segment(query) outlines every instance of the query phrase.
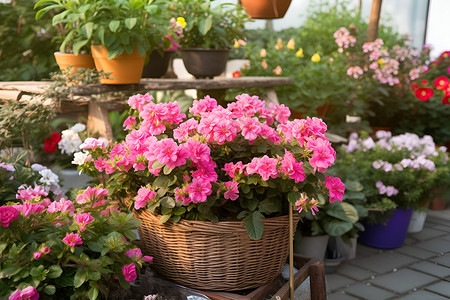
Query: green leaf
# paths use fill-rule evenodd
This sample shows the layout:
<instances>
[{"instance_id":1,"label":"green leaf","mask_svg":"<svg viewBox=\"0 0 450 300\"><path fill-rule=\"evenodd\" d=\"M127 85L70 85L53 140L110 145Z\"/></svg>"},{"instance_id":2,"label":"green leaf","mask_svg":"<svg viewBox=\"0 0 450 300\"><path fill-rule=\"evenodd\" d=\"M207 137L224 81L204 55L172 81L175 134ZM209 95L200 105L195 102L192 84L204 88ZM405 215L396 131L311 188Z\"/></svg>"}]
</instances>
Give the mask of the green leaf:
<instances>
[{"instance_id":1,"label":"green leaf","mask_svg":"<svg viewBox=\"0 0 450 300\"><path fill-rule=\"evenodd\" d=\"M48 273L43 265L41 265L37 267L33 267L30 272L30 275L37 279L37 280L41 281L45 280L46 276L47 272Z\"/></svg>"},{"instance_id":2,"label":"green leaf","mask_svg":"<svg viewBox=\"0 0 450 300\"><path fill-rule=\"evenodd\" d=\"M326 232L327 233L331 236L340 236L351 230L353 228L353 224L351 223L340 220L330 220L323 225Z\"/></svg>"},{"instance_id":3,"label":"green leaf","mask_svg":"<svg viewBox=\"0 0 450 300\"><path fill-rule=\"evenodd\" d=\"M88 42L88 40L79 40L81 41L76 41L73 45L73 49L72 49L74 54L77 55L78 55L82 47L84 47Z\"/></svg>"},{"instance_id":4,"label":"green leaf","mask_svg":"<svg viewBox=\"0 0 450 300\"><path fill-rule=\"evenodd\" d=\"M208 32L212 27L212 23L213 19L212 15L210 15L205 19L201 19L201 21L199 23L199 30L202 35L206 35Z\"/></svg>"},{"instance_id":5,"label":"green leaf","mask_svg":"<svg viewBox=\"0 0 450 300\"><path fill-rule=\"evenodd\" d=\"M95 252L101 252L102 250L102 245L99 243L95 242L92 242L88 243L88 245L89 249Z\"/></svg>"},{"instance_id":6,"label":"green leaf","mask_svg":"<svg viewBox=\"0 0 450 300\"><path fill-rule=\"evenodd\" d=\"M168 176L165 176L161 175L156 178L152 184L155 188L161 187L162 188L167 188L168 186Z\"/></svg>"},{"instance_id":7,"label":"green leaf","mask_svg":"<svg viewBox=\"0 0 450 300\"><path fill-rule=\"evenodd\" d=\"M137 18L126 18L124 22L127 28L131 30L136 24L137 22Z\"/></svg>"},{"instance_id":8,"label":"green leaf","mask_svg":"<svg viewBox=\"0 0 450 300\"><path fill-rule=\"evenodd\" d=\"M259 211L255 211L251 213L243 220L246 224L246 229L248 234L253 240L257 240L260 239L263 233L264 229L264 225L262 221L264 217Z\"/></svg>"},{"instance_id":9,"label":"green leaf","mask_svg":"<svg viewBox=\"0 0 450 300\"><path fill-rule=\"evenodd\" d=\"M79 269L76 273L74 277L74 286L75 288L79 288L87 279L87 273L85 269Z\"/></svg>"},{"instance_id":10,"label":"green leaf","mask_svg":"<svg viewBox=\"0 0 450 300\"><path fill-rule=\"evenodd\" d=\"M162 215L159 221L161 222L159 223L164 223L168 221L170 219L171 215Z\"/></svg>"},{"instance_id":11,"label":"green leaf","mask_svg":"<svg viewBox=\"0 0 450 300\"><path fill-rule=\"evenodd\" d=\"M62 272L63 272L62 268L58 265L52 265L47 269L48 271L47 277L50 278L56 278L60 276L61 276Z\"/></svg>"},{"instance_id":12,"label":"green leaf","mask_svg":"<svg viewBox=\"0 0 450 300\"><path fill-rule=\"evenodd\" d=\"M120 21L118 20L113 20L111 21L110 21L109 25L109 29L113 32L117 32L118 28L119 30L120 25Z\"/></svg>"},{"instance_id":13,"label":"green leaf","mask_svg":"<svg viewBox=\"0 0 450 300\"><path fill-rule=\"evenodd\" d=\"M174 208L176 204L175 199L171 197L164 197L163 199L162 197L161 204L162 206L168 208Z\"/></svg>"},{"instance_id":14,"label":"green leaf","mask_svg":"<svg viewBox=\"0 0 450 300\"><path fill-rule=\"evenodd\" d=\"M8 245L8 243L4 242L0 242L0 257L1 255L4 250Z\"/></svg>"},{"instance_id":15,"label":"green leaf","mask_svg":"<svg viewBox=\"0 0 450 300\"><path fill-rule=\"evenodd\" d=\"M47 285L46 287L45 285L44 292L48 295L54 295L56 291L56 287L53 285Z\"/></svg>"},{"instance_id":16,"label":"green leaf","mask_svg":"<svg viewBox=\"0 0 450 300\"><path fill-rule=\"evenodd\" d=\"M20 267L11 267L3 269L0 272L0 279L7 278L8 278L16 274L22 270L22 268Z\"/></svg>"},{"instance_id":17,"label":"green leaf","mask_svg":"<svg viewBox=\"0 0 450 300\"><path fill-rule=\"evenodd\" d=\"M163 172L165 175L169 175L172 171L174 169L169 168L168 166L164 166L163 171Z\"/></svg>"},{"instance_id":18,"label":"green leaf","mask_svg":"<svg viewBox=\"0 0 450 300\"><path fill-rule=\"evenodd\" d=\"M162 168L166 165L160 163L158 160L155 160L152 165L152 169L157 169Z\"/></svg>"},{"instance_id":19,"label":"green leaf","mask_svg":"<svg viewBox=\"0 0 450 300\"><path fill-rule=\"evenodd\" d=\"M267 213L267 214L281 211L281 202L277 200L279 199L273 198L267 198L260 202L258 210L263 213Z\"/></svg>"},{"instance_id":20,"label":"green leaf","mask_svg":"<svg viewBox=\"0 0 450 300\"><path fill-rule=\"evenodd\" d=\"M84 30L86 34L86 36L89 40L92 36L92 35L94 27L94 23L93 22L89 22L85 24L82 28L82 30Z\"/></svg>"},{"instance_id":21,"label":"green leaf","mask_svg":"<svg viewBox=\"0 0 450 300\"><path fill-rule=\"evenodd\" d=\"M94 300L97 299L99 291L97 287L91 287L88 292L88 296L90 300Z\"/></svg>"},{"instance_id":22,"label":"green leaf","mask_svg":"<svg viewBox=\"0 0 450 300\"><path fill-rule=\"evenodd\" d=\"M300 199L301 195L301 192L298 192L292 191L288 193L287 198L288 196L288 200L294 207L296 202L296 201Z\"/></svg>"}]
</instances>

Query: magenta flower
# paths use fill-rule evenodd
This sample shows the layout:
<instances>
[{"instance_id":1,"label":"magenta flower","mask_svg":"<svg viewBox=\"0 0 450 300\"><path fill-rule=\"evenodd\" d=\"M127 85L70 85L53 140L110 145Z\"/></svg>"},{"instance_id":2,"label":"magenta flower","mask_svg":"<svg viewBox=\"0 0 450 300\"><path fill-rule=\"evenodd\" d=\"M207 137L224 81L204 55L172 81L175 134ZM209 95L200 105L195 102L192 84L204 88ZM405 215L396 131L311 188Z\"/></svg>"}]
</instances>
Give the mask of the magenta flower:
<instances>
[{"instance_id":1,"label":"magenta flower","mask_svg":"<svg viewBox=\"0 0 450 300\"><path fill-rule=\"evenodd\" d=\"M132 282L137 279L136 268L133 262L131 264L123 266L122 270L122 274L124 275L126 281L131 282Z\"/></svg>"},{"instance_id":2,"label":"magenta flower","mask_svg":"<svg viewBox=\"0 0 450 300\"><path fill-rule=\"evenodd\" d=\"M40 204L34 203L25 202L21 207L22 214L27 217L31 215L33 213L38 213L44 210L45 208L44 206Z\"/></svg>"},{"instance_id":3,"label":"magenta flower","mask_svg":"<svg viewBox=\"0 0 450 300\"><path fill-rule=\"evenodd\" d=\"M187 140L189 136L194 134L197 132L198 122L197 120L193 119L188 119L188 120L182 123L175 129L173 133L174 139L178 140L179 142Z\"/></svg>"},{"instance_id":4,"label":"magenta flower","mask_svg":"<svg viewBox=\"0 0 450 300\"><path fill-rule=\"evenodd\" d=\"M124 121L123 126L124 127L126 128L123 130L131 130L136 123L136 117L133 117L131 116L129 117Z\"/></svg>"},{"instance_id":5,"label":"magenta flower","mask_svg":"<svg viewBox=\"0 0 450 300\"><path fill-rule=\"evenodd\" d=\"M289 176L289 178L294 179L296 183L303 181L304 181L306 175L304 171L302 166L304 162L297 162L297 161L292 153L286 150L285 151L285 155L281 161L280 171L285 174Z\"/></svg>"},{"instance_id":6,"label":"magenta flower","mask_svg":"<svg viewBox=\"0 0 450 300\"><path fill-rule=\"evenodd\" d=\"M32 199L37 198L41 196L47 196L48 194L43 186L40 186L35 184L34 188L27 186L20 187L18 191L17 192L16 199L20 199L24 201L28 201Z\"/></svg>"},{"instance_id":7,"label":"magenta flower","mask_svg":"<svg viewBox=\"0 0 450 300\"><path fill-rule=\"evenodd\" d=\"M179 147L173 139L167 138L161 140L157 142L156 152L155 154L157 159L161 164L165 164L172 169L178 166L184 165L186 163L186 159L189 155L188 151L183 147Z\"/></svg>"},{"instance_id":8,"label":"magenta flower","mask_svg":"<svg viewBox=\"0 0 450 300\"><path fill-rule=\"evenodd\" d=\"M138 191L137 195L135 198L134 208L137 210L146 206L146 203L154 199L157 193L145 187L141 187Z\"/></svg>"},{"instance_id":9,"label":"magenta flower","mask_svg":"<svg viewBox=\"0 0 450 300\"><path fill-rule=\"evenodd\" d=\"M344 191L345 193L345 186L339 178L330 176L326 176L325 181L326 179L326 188L329 190L330 196L329 202L331 203L337 200L342 202Z\"/></svg>"},{"instance_id":10,"label":"magenta flower","mask_svg":"<svg viewBox=\"0 0 450 300\"><path fill-rule=\"evenodd\" d=\"M153 98L153 96L152 96L147 93L144 95L138 94L130 97L128 101L128 104L134 109L138 109L136 110L142 111L143 108L145 104L152 102Z\"/></svg>"},{"instance_id":11,"label":"magenta flower","mask_svg":"<svg viewBox=\"0 0 450 300\"><path fill-rule=\"evenodd\" d=\"M238 182L234 181L230 181L224 183L227 190L224 194L224 198L226 199L235 200L239 197Z\"/></svg>"},{"instance_id":12,"label":"magenta flower","mask_svg":"<svg viewBox=\"0 0 450 300\"><path fill-rule=\"evenodd\" d=\"M39 259L41 257L42 253L40 252L34 252L33 255L34 260L35 259Z\"/></svg>"},{"instance_id":13,"label":"magenta flower","mask_svg":"<svg viewBox=\"0 0 450 300\"><path fill-rule=\"evenodd\" d=\"M19 212L14 208L10 206L1 206L0 209L0 225L3 227L9 227L10 223L13 221L17 220L19 216Z\"/></svg>"},{"instance_id":14,"label":"magenta flower","mask_svg":"<svg viewBox=\"0 0 450 300\"><path fill-rule=\"evenodd\" d=\"M242 174L245 168L242 162L240 161L238 161L235 165L233 162L227 163L224 164L224 168L221 168L232 178L236 178L234 177L238 174Z\"/></svg>"},{"instance_id":15,"label":"magenta flower","mask_svg":"<svg viewBox=\"0 0 450 300\"><path fill-rule=\"evenodd\" d=\"M135 258L140 258L142 257L142 253L141 249L137 248L133 248L135 249L131 249L127 251L125 255L131 258L137 257Z\"/></svg>"},{"instance_id":16,"label":"magenta flower","mask_svg":"<svg viewBox=\"0 0 450 300\"><path fill-rule=\"evenodd\" d=\"M207 196L211 194L212 192L211 188L211 184L209 181L205 180L202 178L194 178L192 182L188 187L189 195L190 200L195 203L201 202L205 202L207 198Z\"/></svg>"},{"instance_id":17,"label":"magenta flower","mask_svg":"<svg viewBox=\"0 0 450 300\"><path fill-rule=\"evenodd\" d=\"M101 200L101 198L109 195L108 191L106 189L94 187L88 187L83 193L77 196L76 200L78 204L83 204L89 202L94 202L100 200Z\"/></svg>"},{"instance_id":18,"label":"magenta flower","mask_svg":"<svg viewBox=\"0 0 450 300\"><path fill-rule=\"evenodd\" d=\"M18 289L10 295L9 300L35 300L39 299L39 294L34 287L30 286L28 286L28 287L22 290Z\"/></svg>"},{"instance_id":19,"label":"magenta flower","mask_svg":"<svg viewBox=\"0 0 450 300\"><path fill-rule=\"evenodd\" d=\"M266 155L265 155L261 158L257 158L257 162L256 171L259 175L261 175L262 179L266 181L267 180L271 177L272 178L276 178L278 177L277 166L278 160L274 158L270 158Z\"/></svg>"},{"instance_id":20,"label":"magenta flower","mask_svg":"<svg viewBox=\"0 0 450 300\"><path fill-rule=\"evenodd\" d=\"M86 229L86 225L87 225L93 221L94 221L94 217L91 216L90 213L83 213L81 214L75 215L75 220L79 225L80 223L80 231L84 231Z\"/></svg>"},{"instance_id":21,"label":"magenta flower","mask_svg":"<svg viewBox=\"0 0 450 300\"><path fill-rule=\"evenodd\" d=\"M331 166L335 160L335 152L331 145L329 141L321 138L316 139L307 143L307 148L313 150L313 157L309 159L310 164L314 169L314 171L325 172L327 168Z\"/></svg>"},{"instance_id":22,"label":"magenta flower","mask_svg":"<svg viewBox=\"0 0 450 300\"><path fill-rule=\"evenodd\" d=\"M63 242L72 247L83 244L83 242L80 236L80 235L72 233L68 234L62 239Z\"/></svg>"},{"instance_id":23,"label":"magenta flower","mask_svg":"<svg viewBox=\"0 0 450 300\"><path fill-rule=\"evenodd\" d=\"M200 115L201 117L205 113L211 112L213 109L217 107L217 101L209 96L206 96L205 98L198 101L196 100L193 101L193 104L189 111L191 113L195 116Z\"/></svg>"},{"instance_id":24,"label":"magenta flower","mask_svg":"<svg viewBox=\"0 0 450 300\"><path fill-rule=\"evenodd\" d=\"M240 119L242 134L247 140L252 141L256 140L256 139L261 131L261 124L258 119L259 118L242 118Z\"/></svg>"}]
</instances>

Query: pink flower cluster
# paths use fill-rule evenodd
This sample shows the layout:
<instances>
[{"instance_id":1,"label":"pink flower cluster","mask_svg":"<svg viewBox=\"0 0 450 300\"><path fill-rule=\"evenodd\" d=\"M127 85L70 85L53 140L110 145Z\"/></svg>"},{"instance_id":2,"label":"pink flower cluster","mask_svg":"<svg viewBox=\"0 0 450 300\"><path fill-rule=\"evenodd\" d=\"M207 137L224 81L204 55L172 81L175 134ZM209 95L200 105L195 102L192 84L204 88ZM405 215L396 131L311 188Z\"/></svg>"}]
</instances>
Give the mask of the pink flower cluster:
<instances>
[{"instance_id":1,"label":"pink flower cluster","mask_svg":"<svg viewBox=\"0 0 450 300\"><path fill-rule=\"evenodd\" d=\"M18 289L11 294L9 298L9 300L31 300L35 300L39 299L39 294L33 286L28 286L28 287L23 289L23 290Z\"/></svg>"},{"instance_id":2,"label":"pink flower cluster","mask_svg":"<svg viewBox=\"0 0 450 300\"><path fill-rule=\"evenodd\" d=\"M150 95L134 95L128 101L131 107L137 110L123 125L129 132L124 141L111 147L109 154L104 148L105 155L94 160L94 165L97 170L109 174L116 172L147 172L156 177L169 174L175 169L184 182L172 191L176 201L186 205L204 202L217 190L227 200L236 200L239 196L239 179L243 176L254 176L258 180L264 181L279 178L300 182L304 181L306 176L301 158L308 162L314 172L325 172L335 160L335 152L325 134L328 126L318 117L289 121L290 111L286 106L271 104L267 107L265 102L254 96L244 94L236 96L236 101L228 104L226 108L218 105L216 100L208 96L203 99L194 101L190 111L192 118L186 118L176 102L154 104ZM231 151L230 144L244 146L261 145L267 149L273 145L280 148L285 148L284 154L260 154L250 153L240 160L219 162L213 159L218 152ZM140 187L134 201L134 209L142 209L157 197L156 186L149 185ZM94 192L89 189L77 197L77 203L85 203L93 197ZM304 154L301 156L287 150L285 146L296 147ZM101 148L105 146L91 140L89 144L95 145ZM341 198L337 192L332 197L333 201ZM95 197L101 196L101 189L95 192Z\"/></svg>"},{"instance_id":3,"label":"pink flower cluster","mask_svg":"<svg viewBox=\"0 0 450 300\"><path fill-rule=\"evenodd\" d=\"M399 192L395 187L391 186L385 186L381 181L377 181L379 182L376 182L376 186L379 190L379 194L381 195L386 194L388 197L393 196L398 194Z\"/></svg>"},{"instance_id":4,"label":"pink flower cluster","mask_svg":"<svg viewBox=\"0 0 450 300\"><path fill-rule=\"evenodd\" d=\"M352 36L348 30L344 27L340 27L333 35L337 44L340 48L339 52L342 52L342 48L346 48L354 46L356 42L356 38Z\"/></svg>"}]
</instances>

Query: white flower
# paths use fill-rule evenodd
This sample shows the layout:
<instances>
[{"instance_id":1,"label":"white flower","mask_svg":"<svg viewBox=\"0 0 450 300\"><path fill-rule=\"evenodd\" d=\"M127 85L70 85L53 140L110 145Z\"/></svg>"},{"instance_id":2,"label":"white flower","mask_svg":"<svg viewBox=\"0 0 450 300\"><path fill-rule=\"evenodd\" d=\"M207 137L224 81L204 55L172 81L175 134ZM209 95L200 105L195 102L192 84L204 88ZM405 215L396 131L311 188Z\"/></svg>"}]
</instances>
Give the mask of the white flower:
<instances>
[{"instance_id":1,"label":"white flower","mask_svg":"<svg viewBox=\"0 0 450 300\"><path fill-rule=\"evenodd\" d=\"M46 169L39 171L39 173L42 177L39 181L44 184L49 186L52 185L57 185L59 182L59 177L49 169Z\"/></svg>"},{"instance_id":2,"label":"white flower","mask_svg":"<svg viewBox=\"0 0 450 300\"><path fill-rule=\"evenodd\" d=\"M63 130L62 133L61 139L58 143L58 147L61 151L61 153L70 155L79 150L79 148L82 143L81 139L78 134L71 130Z\"/></svg>"},{"instance_id":3,"label":"white flower","mask_svg":"<svg viewBox=\"0 0 450 300\"><path fill-rule=\"evenodd\" d=\"M369 137L362 142L362 143L365 148L370 149L374 148L375 147L375 143L371 137Z\"/></svg>"},{"instance_id":4,"label":"white flower","mask_svg":"<svg viewBox=\"0 0 450 300\"><path fill-rule=\"evenodd\" d=\"M85 152L78 152L74 153L74 158L71 164L82 165L86 162L92 161L92 156L89 154Z\"/></svg>"},{"instance_id":5,"label":"white flower","mask_svg":"<svg viewBox=\"0 0 450 300\"><path fill-rule=\"evenodd\" d=\"M73 131L73 132L78 133L84 131L86 129L86 125L79 123L78 123L76 124L69 129Z\"/></svg>"}]
</instances>

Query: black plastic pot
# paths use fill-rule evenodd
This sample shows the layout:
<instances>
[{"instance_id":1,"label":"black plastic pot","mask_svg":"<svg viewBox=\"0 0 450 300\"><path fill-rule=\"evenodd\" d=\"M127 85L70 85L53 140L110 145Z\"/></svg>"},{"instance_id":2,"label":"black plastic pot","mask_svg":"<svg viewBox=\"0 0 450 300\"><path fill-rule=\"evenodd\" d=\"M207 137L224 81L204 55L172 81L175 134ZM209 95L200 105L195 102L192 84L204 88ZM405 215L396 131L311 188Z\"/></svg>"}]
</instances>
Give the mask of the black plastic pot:
<instances>
[{"instance_id":1,"label":"black plastic pot","mask_svg":"<svg viewBox=\"0 0 450 300\"><path fill-rule=\"evenodd\" d=\"M229 49L196 48L183 48L180 52L182 58L187 71L195 77L198 78L212 78L221 74L225 71L226 66L228 59L229 53Z\"/></svg>"},{"instance_id":2,"label":"black plastic pot","mask_svg":"<svg viewBox=\"0 0 450 300\"><path fill-rule=\"evenodd\" d=\"M164 52L162 56L158 50L157 52L156 50L151 52L148 63L144 66L142 76L142 78L159 78L165 75L168 69L170 61L172 54L172 52Z\"/></svg>"}]
</instances>

